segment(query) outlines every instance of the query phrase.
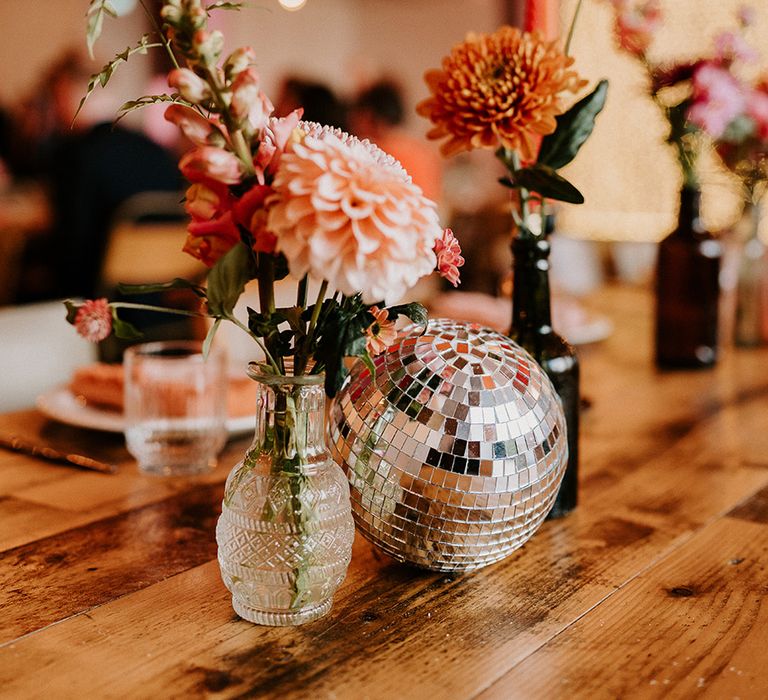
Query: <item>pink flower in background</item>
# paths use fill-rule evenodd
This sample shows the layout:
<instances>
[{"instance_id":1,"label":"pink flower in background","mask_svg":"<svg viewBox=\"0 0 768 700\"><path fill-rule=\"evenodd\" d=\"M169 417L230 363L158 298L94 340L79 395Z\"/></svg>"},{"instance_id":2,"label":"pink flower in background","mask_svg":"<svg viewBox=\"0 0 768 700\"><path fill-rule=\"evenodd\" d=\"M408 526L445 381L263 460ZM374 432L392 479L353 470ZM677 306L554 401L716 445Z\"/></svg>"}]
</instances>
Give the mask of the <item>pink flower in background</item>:
<instances>
[{"instance_id":1,"label":"pink flower in background","mask_svg":"<svg viewBox=\"0 0 768 700\"><path fill-rule=\"evenodd\" d=\"M611 0L616 13L615 34L620 47L627 52L639 56L644 55L661 23L662 17L659 0L646 0L638 2L634 0Z\"/></svg>"},{"instance_id":2,"label":"pink flower in background","mask_svg":"<svg viewBox=\"0 0 768 700\"><path fill-rule=\"evenodd\" d=\"M368 311L372 314L375 320L366 330L366 348L371 356L376 356L380 354L396 341L397 337L397 332L395 326L395 322L388 320L388 313L386 309L380 309L376 306L371 306Z\"/></svg>"},{"instance_id":3,"label":"pink flower in background","mask_svg":"<svg viewBox=\"0 0 768 700\"><path fill-rule=\"evenodd\" d=\"M83 303L78 310L75 317L74 325L78 333L87 340L93 342L98 342L107 338L110 334L112 330L112 316L110 307L106 298L102 298L94 300L88 300Z\"/></svg>"},{"instance_id":4,"label":"pink flower in background","mask_svg":"<svg viewBox=\"0 0 768 700\"><path fill-rule=\"evenodd\" d=\"M744 89L738 80L725 68L711 62L705 62L697 68L693 76L693 103L688 113L688 120L708 133L714 140L721 137L730 123L744 111L746 104Z\"/></svg>"},{"instance_id":5,"label":"pink flower in background","mask_svg":"<svg viewBox=\"0 0 768 700\"><path fill-rule=\"evenodd\" d=\"M238 184L242 177L240 162L234 154L224 149L211 146L201 146L192 150L183 156L178 164L183 175L191 182L198 182L210 180L226 184Z\"/></svg>"},{"instance_id":6,"label":"pink flower in background","mask_svg":"<svg viewBox=\"0 0 768 700\"><path fill-rule=\"evenodd\" d=\"M329 282L330 286L347 295L361 293L363 302L369 304L384 300L389 304L396 301L421 278L434 270L437 260L433 248L442 233L435 204L426 198L396 161L376 147L342 133L308 124L309 133L301 143L294 143L283 153L273 184L277 197L269 212L268 227L277 237L276 250L286 256L292 276L300 278L307 273Z\"/></svg>"},{"instance_id":7,"label":"pink flower in background","mask_svg":"<svg viewBox=\"0 0 768 700\"><path fill-rule=\"evenodd\" d=\"M458 268L462 266L465 261L461 254L461 248L451 229L447 228L443 231L442 238L436 241L434 250L437 258L437 267L439 274L450 282L455 287L460 283L460 277Z\"/></svg>"},{"instance_id":8,"label":"pink flower in background","mask_svg":"<svg viewBox=\"0 0 768 700\"><path fill-rule=\"evenodd\" d=\"M734 32L721 32L715 39L715 48L717 58L726 62L739 61L750 63L757 61L759 58L757 51L750 46L742 35Z\"/></svg>"},{"instance_id":9,"label":"pink flower in background","mask_svg":"<svg viewBox=\"0 0 768 700\"><path fill-rule=\"evenodd\" d=\"M276 239L273 233L267 228L267 213L266 200L273 191L272 187L265 185L255 185L238 200L234 209L235 221L250 232L253 238L253 251L272 254L275 250Z\"/></svg>"}]
</instances>

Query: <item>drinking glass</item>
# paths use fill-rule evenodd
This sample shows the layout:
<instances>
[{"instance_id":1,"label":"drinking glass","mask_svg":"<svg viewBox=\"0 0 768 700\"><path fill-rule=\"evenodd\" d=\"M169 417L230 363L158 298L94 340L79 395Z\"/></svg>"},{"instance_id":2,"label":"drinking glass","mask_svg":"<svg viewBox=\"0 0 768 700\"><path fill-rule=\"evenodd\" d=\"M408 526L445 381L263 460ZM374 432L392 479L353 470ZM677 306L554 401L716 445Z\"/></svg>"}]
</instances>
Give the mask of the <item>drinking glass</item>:
<instances>
[{"instance_id":1,"label":"drinking glass","mask_svg":"<svg viewBox=\"0 0 768 700\"><path fill-rule=\"evenodd\" d=\"M197 341L165 341L132 346L124 355L125 379L125 433L128 450L137 459L141 472L170 476L199 474L211 470L226 440L226 393L227 383L226 358L223 352L214 350L204 359L201 343Z\"/></svg>"}]
</instances>

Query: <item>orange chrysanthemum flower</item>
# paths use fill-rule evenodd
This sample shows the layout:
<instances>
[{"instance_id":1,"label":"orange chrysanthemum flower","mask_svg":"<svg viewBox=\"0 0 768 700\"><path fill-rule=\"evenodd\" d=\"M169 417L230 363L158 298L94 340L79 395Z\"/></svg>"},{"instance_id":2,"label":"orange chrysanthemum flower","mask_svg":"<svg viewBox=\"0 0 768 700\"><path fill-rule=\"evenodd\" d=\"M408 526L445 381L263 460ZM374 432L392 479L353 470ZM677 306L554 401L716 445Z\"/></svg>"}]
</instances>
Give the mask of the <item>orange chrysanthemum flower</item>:
<instances>
[{"instance_id":1,"label":"orange chrysanthemum flower","mask_svg":"<svg viewBox=\"0 0 768 700\"><path fill-rule=\"evenodd\" d=\"M432 95L417 106L417 112L431 120L435 126L426 134L431 139L449 138L440 148L446 156L477 147L495 148L500 145L518 151L524 160L533 160L539 137L553 132L556 126L555 117L566 110L561 96L564 91L576 92L586 84L571 67L573 61L551 42L544 41L537 33L525 33L516 28L504 26L492 34L469 34L464 42L456 45L442 63L442 70L429 70L424 76Z\"/></svg>"}]
</instances>

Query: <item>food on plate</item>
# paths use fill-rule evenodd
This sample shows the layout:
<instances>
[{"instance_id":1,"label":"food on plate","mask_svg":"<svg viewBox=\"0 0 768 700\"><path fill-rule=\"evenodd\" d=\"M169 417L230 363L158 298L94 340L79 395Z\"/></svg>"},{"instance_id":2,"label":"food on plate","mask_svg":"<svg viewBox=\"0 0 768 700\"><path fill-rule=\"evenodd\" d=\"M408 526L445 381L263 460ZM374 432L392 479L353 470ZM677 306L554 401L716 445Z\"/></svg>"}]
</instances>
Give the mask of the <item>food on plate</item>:
<instances>
[{"instance_id":1,"label":"food on plate","mask_svg":"<svg viewBox=\"0 0 768 700\"><path fill-rule=\"evenodd\" d=\"M99 408L121 412L123 407L124 373L123 366L118 364L94 363L80 368L75 371L69 385L70 391L76 396L81 397L88 404ZM227 396L228 414L232 417L253 415L256 405L256 382L243 375L232 375L229 379ZM169 401L182 400L183 388L169 386Z\"/></svg>"}]
</instances>

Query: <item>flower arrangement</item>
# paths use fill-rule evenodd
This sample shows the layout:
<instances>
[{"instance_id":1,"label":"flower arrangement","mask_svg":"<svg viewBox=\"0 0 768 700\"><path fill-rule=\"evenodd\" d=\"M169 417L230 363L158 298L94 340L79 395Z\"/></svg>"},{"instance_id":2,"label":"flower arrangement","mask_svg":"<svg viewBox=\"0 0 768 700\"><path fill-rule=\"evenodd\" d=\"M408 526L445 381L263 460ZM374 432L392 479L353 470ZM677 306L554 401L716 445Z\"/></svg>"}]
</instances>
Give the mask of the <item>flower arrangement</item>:
<instances>
[{"instance_id":1,"label":"flower arrangement","mask_svg":"<svg viewBox=\"0 0 768 700\"><path fill-rule=\"evenodd\" d=\"M603 107L607 92L607 81L600 81L592 92L568 108L566 95L577 93L587 84L572 67L574 61L567 53L573 29L573 24L565 48L544 39L536 32L526 32L505 25L492 34L470 34L443 59L441 68L427 71L424 77L431 94L417 106L417 112L431 121L433 126L427 135L430 139L446 139L440 147L445 156L476 148L496 149L495 154L509 172L500 183L516 192L513 213L519 236L542 236L543 232L534 228L530 216L533 206L543 210L548 199L580 204L585 200L577 188L557 172L574 158L593 130L596 117Z\"/></svg>"},{"instance_id":2,"label":"flower arrangement","mask_svg":"<svg viewBox=\"0 0 768 700\"><path fill-rule=\"evenodd\" d=\"M425 198L400 164L373 144L327 126L301 121L302 110L275 117L272 104L261 88L252 47L239 48L225 57L222 32L208 30L208 16L215 10L240 9L241 3L215 2L206 6L199 0L168 0L163 6L154 30L91 77L83 103L97 85L105 86L118 66L136 54L158 48L166 51L176 67L168 76L171 94L149 95L123 104L123 114L152 103L170 102L165 114L194 146L180 159L179 168L190 183L184 205L190 217L184 250L210 268L205 286L178 279L164 284L120 286L125 294L185 289L199 298L200 311L183 311L126 302L88 301L82 303L68 302L68 319L82 335L97 342L112 333L125 338L136 337L137 330L119 318L119 309L127 307L209 317L214 320L204 346L207 350L222 320L232 322L253 337L264 353L263 371L285 375L290 356L293 374L325 372L326 393L333 397L347 373L343 358L356 355L372 366L371 357L394 341L393 324L400 314L422 323L427 317L422 305L397 302L422 277L436 270L456 286L462 259L453 233L440 227L435 203ZM88 47L99 37L105 16L113 14L108 0L91 0L88 12ZM258 280L259 309L249 309L247 322L234 317L234 306L250 280ZM295 306L277 309L273 285L290 274L297 281ZM308 300L308 278L322 280L316 300Z\"/></svg>"},{"instance_id":3,"label":"flower arrangement","mask_svg":"<svg viewBox=\"0 0 768 700\"><path fill-rule=\"evenodd\" d=\"M706 143L713 143L725 166L742 180L745 201L753 203L759 183L765 182L767 175L765 159L768 148L768 80L761 78L752 84L741 77L741 67L756 60L756 54L746 42L744 33L753 20L750 8L743 8L738 15L738 30L722 32L716 36L712 54L695 60L669 65L655 64L647 54L663 18L659 0L610 0L614 10L616 39L618 46L641 62L649 76L651 96L660 107L670 126L668 140L676 149L686 186L698 185L696 169L697 157Z\"/></svg>"}]
</instances>

